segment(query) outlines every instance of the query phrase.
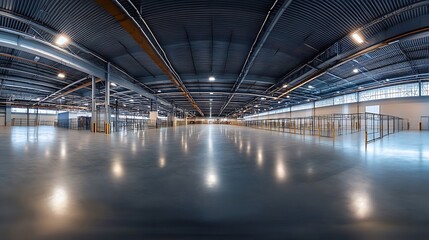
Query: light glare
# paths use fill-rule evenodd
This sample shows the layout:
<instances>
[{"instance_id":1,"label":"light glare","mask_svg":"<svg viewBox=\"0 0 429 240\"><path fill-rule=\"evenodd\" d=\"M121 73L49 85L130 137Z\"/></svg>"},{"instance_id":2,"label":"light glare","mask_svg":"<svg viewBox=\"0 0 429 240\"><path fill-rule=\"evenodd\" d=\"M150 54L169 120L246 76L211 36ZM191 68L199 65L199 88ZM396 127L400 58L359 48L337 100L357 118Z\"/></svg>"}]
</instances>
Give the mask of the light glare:
<instances>
[{"instance_id":1,"label":"light glare","mask_svg":"<svg viewBox=\"0 0 429 240\"><path fill-rule=\"evenodd\" d=\"M352 34L352 37L356 43L360 44L364 43L364 39L363 38L359 33L356 32Z\"/></svg>"},{"instance_id":2,"label":"light glare","mask_svg":"<svg viewBox=\"0 0 429 240\"><path fill-rule=\"evenodd\" d=\"M60 35L56 38L55 42L57 45L62 46L66 45L69 41L69 38L63 35Z\"/></svg>"},{"instance_id":3,"label":"light glare","mask_svg":"<svg viewBox=\"0 0 429 240\"><path fill-rule=\"evenodd\" d=\"M60 74L59 72L57 76L60 78L65 78L66 74L65 76L65 73L60 72Z\"/></svg>"}]
</instances>

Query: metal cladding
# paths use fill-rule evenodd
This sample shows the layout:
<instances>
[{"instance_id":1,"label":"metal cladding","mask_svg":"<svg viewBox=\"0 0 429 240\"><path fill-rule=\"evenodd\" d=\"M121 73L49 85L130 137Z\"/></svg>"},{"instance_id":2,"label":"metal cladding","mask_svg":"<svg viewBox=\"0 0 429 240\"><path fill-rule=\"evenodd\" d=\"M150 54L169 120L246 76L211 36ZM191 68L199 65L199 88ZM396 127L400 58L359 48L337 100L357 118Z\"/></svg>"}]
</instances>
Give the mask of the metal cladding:
<instances>
[{"instance_id":1,"label":"metal cladding","mask_svg":"<svg viewBox=\"0 0 429 240\"><path fill-rule=\"evenodd\" d=\"M338 92L356 91L359 87L377 87L383 85L385 79L389 79L389 85L427 77L429 71L427 63L429 39L424 32L416 33L391 44L369 51L365 50L396 36L427 27L429 22L429 1L407 0L400 1L346 0L319 1L313 0L292 1L278 18L275 24L263 24L268 13L281 13L282 6L290 2L285 0L239 0L233 1L177 0L132 0L98 1L104 5L110 3L118 11L113 15L95 1L77 0L52 1L48 4L44 1L2 0L0 4L0 24L2 33L6 30L25 35L34 40L52 44L59 33L69 37L71 41L62 51L105 69L108 61L112 64L114 74L126 80L128 87L121 85L112 89L112 96L124 102L131 98L136 100L130 109L138 112L138 105L149 104L148 98L161 101L169 109L174 105L188 110L197 107L204 114L242 116L245 108L246 114L289 106L305 101L332 97ZM0 76L5 76L0 83L3 96L27 99L42 99L89 74L61 62L7 46L2 46L0 50L4 55L0 55ZM91 89L83 88L71 94L75 99L88 97ZM365 43L356 44L350 35L358 31ZM256 41L260 29L269 34L264 41ZM67 73L65 79L56 78L58 70ZM151 95L136 93L134 88L143 90ZM153 47L144 37L153 42L156 35L156 43ZM250 55L253 59L252 64L245 64ZM217 81L209 81L209 76L214 76ZM349 56L355 57L340 65ZM352 73L355 68L361 69L359 73ZM360 55L354 54L362 51L367 53ZM261 46L257 52L253 46Z\"/></svg>"}]
</instances>

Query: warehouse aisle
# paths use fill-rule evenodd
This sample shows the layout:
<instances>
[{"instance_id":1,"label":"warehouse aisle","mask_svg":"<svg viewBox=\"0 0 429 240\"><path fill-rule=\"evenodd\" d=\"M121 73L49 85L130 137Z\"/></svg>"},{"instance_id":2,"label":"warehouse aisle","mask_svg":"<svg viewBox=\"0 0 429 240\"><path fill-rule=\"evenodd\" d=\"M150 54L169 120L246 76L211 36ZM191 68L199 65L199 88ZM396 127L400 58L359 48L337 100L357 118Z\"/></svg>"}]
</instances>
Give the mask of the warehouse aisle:
<instances>
[{"instance_id":1,"label":"warehouse aisle","mask_svg":"<svg viewBox=\"0 0 429 240\"><path fill-rule=\"evenodd\" d=\"M402 132L369 145L367 152L360 142L350 137L343 141L300 136L233 126L203 125L143 131L136 133L92 134L88 132L65 130L48 127L30 128L24 127L0 128L0 231L5 239L50 239L167 239L171 238L192 239L235 239L338 238L357 237L365 239L385 237L418 239L428 234L429 214L429 187L429 152L428 133Z\"/></svg>"}]
</instances>

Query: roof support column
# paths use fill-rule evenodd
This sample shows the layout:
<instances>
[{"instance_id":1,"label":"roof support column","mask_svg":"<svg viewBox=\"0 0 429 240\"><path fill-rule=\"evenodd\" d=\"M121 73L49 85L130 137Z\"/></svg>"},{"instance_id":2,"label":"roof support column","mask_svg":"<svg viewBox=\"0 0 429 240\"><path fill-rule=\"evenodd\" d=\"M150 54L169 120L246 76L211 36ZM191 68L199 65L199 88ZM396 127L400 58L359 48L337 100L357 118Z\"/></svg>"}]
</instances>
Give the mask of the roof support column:
<instances>
[{"instance_id":1,"label":"roof support column","mask_svg":"<svg viewBox=\"0 0 429 240\"><path fill-rule=\"evenodd\" d=\"M105 84L105 132L106 134L110 134L110 117L111 119L110 112L111 114L110 107L110 73L111 67L109 62L107 65L107 74Z\"/></svg>"},{"instance_id":2,"label":"roof support column","mask_svg":"<svg viewBox=\"0 0 429 240\"><path fill-rule=\"evenodd\" d=\"M91 131L93 132L97 132L97 131L96 122L97 124L96 115L96 100L95 96L96 90L96 81L94 76L91 76L92 84L91 101L91 112L92 110L91 119Z\"/></svg>"}]
</instances>

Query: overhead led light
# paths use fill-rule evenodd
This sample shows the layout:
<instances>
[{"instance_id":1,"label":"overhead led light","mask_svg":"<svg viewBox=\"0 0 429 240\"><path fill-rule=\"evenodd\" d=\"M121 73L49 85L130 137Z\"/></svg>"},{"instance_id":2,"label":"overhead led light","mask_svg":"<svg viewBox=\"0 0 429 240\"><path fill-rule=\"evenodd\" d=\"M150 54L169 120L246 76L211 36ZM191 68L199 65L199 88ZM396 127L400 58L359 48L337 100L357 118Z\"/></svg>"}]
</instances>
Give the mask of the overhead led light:
<instances>
[{"instance_id":1,"label":"overhead led light","mask_svg":"<svg viewBox=\"0 0 429 240\"><path fill-rule=\"evenodd\" d=\"M307 87L310 89L314 89L314 87L310 85L310 86Z\"/></svg>"},{"instance_id":2,"label":"overhead led light","mask_svg":"<svg viewBox=\"0 0 429 240\"><path fill-rule=\"evenodd\" d=\"M359 86L358 89L363 89L363 87L361 86Z\"/></svg>"},{"instance_id":3,"label":"overhead led light","mask_svg":"<svg viewBox=\"0 0 429 240\"><path fill-rule=\"evenodd\" d=\"M281 87L284 88L288 87L288 84L285 84Z\"/></svg>"},{"instance_id":4,"label":"overhead led light","mask_svg":"<svg viewBox=\"0 0 429 240\"><path fill-rule=\"evenodd\" d=\"M210 91L210 95L213 95L215 93L211 92Z\"/></svg>"},{"instance_id":5,"label":"overhead led light","mask_svg":"<svg viewBox=\"0 0 429 240\"><path fill-rule=\"evenodd\" d=\"M281 102L282 101L278 101L279 105Z\"/></svg>"},{"instance_id":6,"label":"overhead led light","mask_svg":"<svg viewBox=\"0 0 429 240\"><path fill-rule=\"evenodd\" d=\"M261 100L266 100L266 98L265 97L261 97Z\"/></svg>"},{"instance_id":7,"label":"overhead led light","mask_svg":"<svg viewBox=\"0 0 429 240\"><path fill-rule=\"evenodd\" d=\"M118 85L116 84L112 82L111 81L110 85L116 87Z\"/></svg>"},{"instance_id":8,"label":"overhead led light","mask_svg":"<svg viewBox=\"0 0 429 240\"><path fill-rule=\"evenodd\" d=\"M159 90L156 92L160 93L163 91Z\"/></svg>"},{"instance_id":9,"label":"overhead led light","mask_svg":"<svg viewBox=\"0 0 429 240\"><path fill-rule=\"evenodd\" d=\"M130 99L130 102L134 102L134 100L132 99Z\"/></svg>"},{"instance_id":10,"label":"overhead led light","mask_svg":"<svg viewBox=\"0 0 429 240\"><path fill-rule=\"evenodd\" d=\"M209 79L209 81L215 81L217 79L213 76L210 76Z\"/></svg>"},{"instance_id":11,"label":"overhead led light","mask_svg":"<svg viewBox=\"0 0 429 240\"><path fill-rule=\"evenodd\" d=\"M148 108L151 108L151 106L148 106Z\"/></svg>"},{"instance_id":12,"label":"overhead led light","mask_svg":"<svg viewBox=\"0 0 429 240\"><path fill-rule=\"evenodd\" d=\"M210 101L213 101L213 99L210 99Z\"/></svg>"},{"instance_id":13,"label":"overhead led light","mask_svg":"<svg viewBox=\"0 0 429 240\"><path fill-rule=\"evenodd\" d=\"M35 99L38 101L40 101L40 98Z\"/></svg>"},{"instance_id":14,"label":"overhead led light","mask_svg":"<svg viewBox=\"0 0 429 240\"><path fill-rule=\"evenodd\" d=\"M386 79L386 82L389 82L390 80L391 79Z\"/></svg>"},{"instance_id":15,"label":"overhead led light","mask_svg":"<svg viewBox=\"0 0 429 240\"><path fill-rule=\"evenodd\" d=\"M60 98L64 100L65 98L66 97L62 97Z\"/></svg>"},{"instance_id":16,"label":"overhead led light","mask_svg":"<svg viewBox=\"0 0 429 240\"><path fill-rule=\"evenodd\" d=\"M363 38L359 33L356 32L352 34L352 37L355 42L359 44L360 44L364 43L364 39Z\"/></svg>"},{"instance_id":17,"label":"overhead led light","mask_svg":"<svg viewBox=\"0 0 429 240\"><path fill-rule=\"evenodd\" d=\"M285 97L290 98L290 96L288 95Z\"/></svg>"},{"instance_id":18,"label":"overhead led light","mask_svg":"<svg viewBox=\"0 0 429 240\"><path fill-rule=\"evenodd\" d=\"M353 73L359 73L359 69L355 68L354 70L353 68Z\"/></svg>"},{"instance_id":19,"label":"overhead led light","mask_svg":"<svg viewBox=\"0 0 429 240\"><path fill-rule=\"evenodd\" d=\"M57 77L58 75L58 77L63 79L63 77L64 79L66 75L64 74L66 73L61 72L59 73L58 73Z\"/></svg>"},{"instance_id":20,"label":"overhead led light","mask_svg":"<svg viewBox=\"0 0 429 240\"><path fill-rule=\"evenodd\" d=\"M56 45L60 46L64 46L69 42L69 38L64 35L60 35L56 38L55 43Z\"/></svg>"}]
</instances>

